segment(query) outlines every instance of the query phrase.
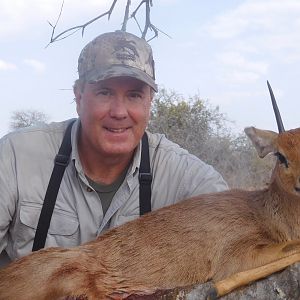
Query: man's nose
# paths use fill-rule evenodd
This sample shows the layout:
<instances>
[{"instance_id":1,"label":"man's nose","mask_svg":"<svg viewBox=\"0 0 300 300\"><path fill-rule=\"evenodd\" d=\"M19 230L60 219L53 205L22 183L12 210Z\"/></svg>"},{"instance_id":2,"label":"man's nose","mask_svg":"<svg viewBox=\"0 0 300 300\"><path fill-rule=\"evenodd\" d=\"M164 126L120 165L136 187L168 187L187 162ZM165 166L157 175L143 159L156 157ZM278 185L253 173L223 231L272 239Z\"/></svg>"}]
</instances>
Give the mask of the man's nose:
<instances>
[{"instance_id":1,"label":"man's nose","mask_svg":"<svg viewBox=\"0 0 300 300\"><path fill-rule=\"evenodd\" d=\"M114 118L121 119L126 118L128 114L125 97L116 95L111 103L110 112L110 116Z\"/></svg>"}]
</instances>

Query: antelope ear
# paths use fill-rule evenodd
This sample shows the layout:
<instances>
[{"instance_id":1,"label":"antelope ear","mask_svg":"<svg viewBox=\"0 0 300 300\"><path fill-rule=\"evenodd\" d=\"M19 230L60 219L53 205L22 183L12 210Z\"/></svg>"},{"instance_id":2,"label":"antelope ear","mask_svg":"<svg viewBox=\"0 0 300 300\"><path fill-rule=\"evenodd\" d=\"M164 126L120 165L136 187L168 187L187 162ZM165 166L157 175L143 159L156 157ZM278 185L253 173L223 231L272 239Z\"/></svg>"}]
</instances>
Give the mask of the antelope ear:
<instances>
[{"instance_id":1,"label":"antelope ear","mask_svg":"<svg viewBox=\"0 0 300 300\"><path fill-rule=\"evenodd\" d=\"M246 134L249 138L255 147L259 157L263 158L264 157L268 154L272 152L277 152L277 147L276 142L278 135L278 133L271 131L263 130L252 127L248 127L244 129L244 130Z\"/></svg>"}]
</instances>

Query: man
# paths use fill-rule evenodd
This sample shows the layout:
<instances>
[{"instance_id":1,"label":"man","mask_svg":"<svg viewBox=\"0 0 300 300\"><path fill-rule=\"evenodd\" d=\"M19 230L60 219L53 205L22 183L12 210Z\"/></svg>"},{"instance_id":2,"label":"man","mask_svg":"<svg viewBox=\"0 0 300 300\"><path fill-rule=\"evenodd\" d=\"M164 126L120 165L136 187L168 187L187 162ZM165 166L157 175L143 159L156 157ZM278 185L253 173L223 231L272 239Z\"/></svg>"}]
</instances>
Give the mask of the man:
<instances>
[{"instance_id":1,"label":"man","mask_svg":"<svg viewBox=\"0 0 300 300\"><path fill-rule=\"evenodd\" d=\"M152 98L157 89L155 82L154 65L151 48L144 40L125 32L119 31L100 35L92 41L82 50L78 62L79 77L74 86L78 118L72 126L71 137L72 152L60 185L46 240L45 247L53 246L70 247L92 240L109 228L116 226L138 217L140 213L139 194L139 172L141 160L141 141L148 123ZM16 259L31 252L46 191L53 168L55 158L70 120L63 122L31 127L8 134L0 140L0 252L5 250L11 259ZM152 179L151 192L152 211L195 195L219 191L227 189L227 185L219 174L214 169L161 135L147 132Z\"/></svg>"}]
</instances>

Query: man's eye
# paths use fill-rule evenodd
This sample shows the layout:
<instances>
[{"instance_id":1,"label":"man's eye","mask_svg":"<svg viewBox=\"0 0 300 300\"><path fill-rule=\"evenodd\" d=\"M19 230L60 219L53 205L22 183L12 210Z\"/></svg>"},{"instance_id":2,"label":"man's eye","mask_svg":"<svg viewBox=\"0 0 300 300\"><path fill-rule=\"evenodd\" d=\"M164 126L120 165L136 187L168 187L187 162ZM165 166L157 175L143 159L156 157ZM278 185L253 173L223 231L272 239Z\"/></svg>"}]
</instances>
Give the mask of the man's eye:
<instances>
[{"instance_id":1,"label":"man's eye","mask_svg":"<svg viewBox=\"0 0 300 300\"><path fill-rule=\"evenodd\" d=\"M130 93L129 96L130 98L135 99L141 99L142 97L143 96L139 93Z\"/></svg>"},{"instance_id":2,"label":"man's eye","mask_svg":"<svg viewBox=\"0 0 300 300\"><path fill-rule=\"evenodd\" d=\"M110 96L111 94L109 90L98 90L96 93L97 95Z\"/></svg>"}]
</instances>

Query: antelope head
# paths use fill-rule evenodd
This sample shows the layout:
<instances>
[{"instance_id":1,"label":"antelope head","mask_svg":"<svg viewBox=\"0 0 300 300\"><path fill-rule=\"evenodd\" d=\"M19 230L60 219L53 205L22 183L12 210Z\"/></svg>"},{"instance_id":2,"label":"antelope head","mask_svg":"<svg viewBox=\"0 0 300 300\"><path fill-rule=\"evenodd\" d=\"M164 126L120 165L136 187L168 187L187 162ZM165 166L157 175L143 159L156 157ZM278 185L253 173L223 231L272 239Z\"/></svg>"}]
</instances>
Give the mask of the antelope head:
<instances>
[{"instance_id":1,"label":"antelope head","mask_svg":"<svg viewBox=\"0 0 300 300\"><path fill-rule=\"evenodd\" d=\"M277 181L282 186L284 190L300 196L300 128L279 133L271 131L263 130L252 127L245 128L245 132L252 142L256 149L258 154L261 158L265 157L267 154L272 153L276 156L278 162L273 173L273 179Z\"/></svg>"},{"instance_id":2,"label":"antelope head","mask_svg":"<svg viewBox=\"0 0 300 300\"><path fill-rule=\"evenodd\" d=\"M267 82L276 119L278 127L279 133L271 131L263 130L252 127L245 128L245 132L252 142L256 149L258 154L261 158L265 157L267 154L272 153L277 157L277 164L273 173L273 177L285 190L297 195L300 196L300 128L287 131L285 131L272 89L268 81Z\"/></svg>"}]
</instances>

